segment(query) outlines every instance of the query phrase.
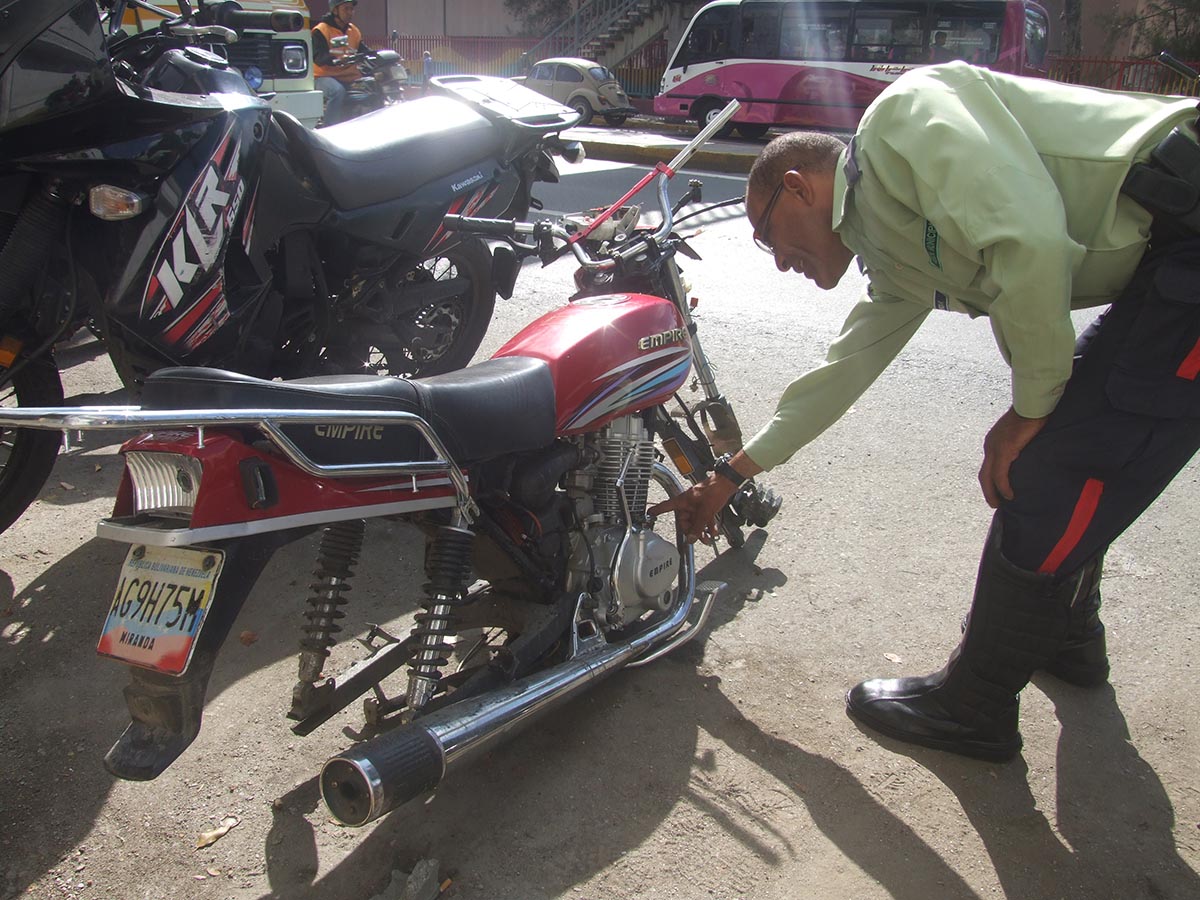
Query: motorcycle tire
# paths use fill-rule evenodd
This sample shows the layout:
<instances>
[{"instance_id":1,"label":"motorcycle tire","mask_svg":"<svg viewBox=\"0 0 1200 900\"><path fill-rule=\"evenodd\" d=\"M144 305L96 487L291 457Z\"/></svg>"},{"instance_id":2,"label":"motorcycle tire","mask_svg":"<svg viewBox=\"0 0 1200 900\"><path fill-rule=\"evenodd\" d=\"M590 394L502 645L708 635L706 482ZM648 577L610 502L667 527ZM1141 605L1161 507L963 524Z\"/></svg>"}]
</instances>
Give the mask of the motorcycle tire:
<instances>
[{"instance_id":1,"label":"motorcycle tire","mask_svg":"<svg viewBox=\"0 0 1200 900\"><path fill-rule=\"evenodd\" d=\"M476 239L463 242L422 264L424 276L434 280L463 276L469 283L467 290L459 296L432 304L417 311L410 321L395 324L390 331L382 330L371 342L371 347L354 347L353 358L364 360L366 368L377 373L407 378L427 377L461 369L469 363L482 342L493 315L496 294L492 281L492 260L486 245Z\"/></svg>"},{"instance_id":2,"label":"motorcycle tire","mask_svg":"<svg viewBox=\"0 0 1200 900\"><path fill-rule=\"evenodd\" d=\"M4 531L15 522L35 499L52 471L61 441L61 432L29 429L10 429L0 426L0 532ZM22 368L9 383L0 388L0 407L34 407L61 406L64 399L62 384L57 367L48 361L40 360Z\"/></svg>"}]
</instances>

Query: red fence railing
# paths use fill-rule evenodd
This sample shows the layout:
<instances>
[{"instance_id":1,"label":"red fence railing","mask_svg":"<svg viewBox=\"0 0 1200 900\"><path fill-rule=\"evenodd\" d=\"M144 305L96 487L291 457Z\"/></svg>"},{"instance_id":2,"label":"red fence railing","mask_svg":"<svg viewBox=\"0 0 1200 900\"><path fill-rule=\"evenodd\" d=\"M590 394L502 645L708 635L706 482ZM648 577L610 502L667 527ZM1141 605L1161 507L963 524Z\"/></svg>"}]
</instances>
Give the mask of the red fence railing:
<instances>
[{"instance_id":1,"label":"red fence railing","mask_svg":"<svg viewBox=\"0 0 1200 900\"><path fill-rule=\"evenodd\" d=\"M1200 95L1197 85L1153 59L1130 59L1067 57L1052 57L1048 58L1050 78L1059 81L1117 90L1192 96ZM1191 61L1190 66L1196 69L1199 64Z\"/></svg>"}]
</instances>

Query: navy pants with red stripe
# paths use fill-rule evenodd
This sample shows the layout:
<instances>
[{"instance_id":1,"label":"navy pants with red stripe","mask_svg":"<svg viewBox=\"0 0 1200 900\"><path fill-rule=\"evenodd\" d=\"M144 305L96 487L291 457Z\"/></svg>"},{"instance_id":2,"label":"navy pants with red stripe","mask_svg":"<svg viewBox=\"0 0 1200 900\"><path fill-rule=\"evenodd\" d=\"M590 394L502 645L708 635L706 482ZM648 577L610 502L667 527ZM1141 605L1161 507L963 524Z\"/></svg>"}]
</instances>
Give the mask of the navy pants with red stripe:
<instances>
[{"instance_id":1,"label":"navy pants with red stripe","mask_svg":"<svg viewBox=\"0 0 1200 900\"><path fill-rule=\"evenodd\" d=\"M1081 335L1076 347L1075 368L1059 403L1042 430L1014 462L1010 474L1014 498L999 509L1003 553L1011 563L1031 571L1068 575L1109 546L1160 494L1200 448L1200 238L1173 242L1148 253L1122 297Z\"/></svg>"}]
</instances>

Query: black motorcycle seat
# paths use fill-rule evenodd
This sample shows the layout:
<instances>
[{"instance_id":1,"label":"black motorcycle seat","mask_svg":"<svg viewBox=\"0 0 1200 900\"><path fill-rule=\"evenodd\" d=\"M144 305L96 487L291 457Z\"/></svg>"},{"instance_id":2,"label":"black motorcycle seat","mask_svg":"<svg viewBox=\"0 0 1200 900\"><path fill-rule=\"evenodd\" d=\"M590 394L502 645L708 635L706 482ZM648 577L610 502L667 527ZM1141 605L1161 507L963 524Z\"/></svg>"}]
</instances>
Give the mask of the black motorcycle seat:
<instances>
[{"instance_id":1,"label":"black motorcycle seat","mask_svg":"<svg viewBox=\"0 0 1200 900\"><path fill-rule=\"evenodd\" d=\"M404 197L432 181L452 174L501 152L505 141L498 129L464 103L446 97L432 96L392 105L323 129L307 129L288 113L273 113L289 139L306 149L312 168L327 188L335 206L343 210L356 209Z\"/></svg>"},{"instance_id":2,"label":"black motorcycle seat","mask_svg":"<svg viewBox=\"0 0 1200 900\"><path fill-rule=\"evenodd\" d=\"M457 463L467 465L511 453L533 450L550 445L555 438L555 392L550 369L544 361L527 357L506 357L487 361L453 372L416 380L370 375L321 376L285 381L270 381L229 371L199 367L180 367L161 369L147 378L142 393L143 410L192 409L307 409L401 411L415 413L431 425ZM352 421L338 426L284 426L285 433L320 464L431 459L433 455L417 431L407 426L356 427Z\"/></svg>"}]
</instances>

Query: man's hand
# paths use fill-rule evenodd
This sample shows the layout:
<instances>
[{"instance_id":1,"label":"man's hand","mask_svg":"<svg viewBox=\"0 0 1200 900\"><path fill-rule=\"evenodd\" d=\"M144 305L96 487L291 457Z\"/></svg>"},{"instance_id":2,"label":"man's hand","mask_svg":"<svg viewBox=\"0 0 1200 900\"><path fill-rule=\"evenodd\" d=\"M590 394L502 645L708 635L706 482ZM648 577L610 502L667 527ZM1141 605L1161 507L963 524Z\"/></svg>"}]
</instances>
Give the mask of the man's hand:
<instances>
[{"instance_id":1,"label":"man's hand","mask_svg":"<svg viewBox=\"0 0 1200 900\"><path fill-rule=\"evenodd\" d=\"M1040 431L1045 424L1046 418L1026 418L1019 415L1011 407L989 431L984 442L984 458L978 477L987 504L995 510L1003 500L1012 500L1014 496L1009 477L1010 467L1025 447Z\"/></svg>"},{"instance_id":2,"label":"man's hand","mask_svg":"<svg viewBox=\"0 0 1200 900\"><path fill-rule=\"evenodd\" d=\"M682 493L647 510L648 515L657 516L667 512L676 512L678 526L689 543L693 543L698 539L703 543L710 544L714 542L719 532L717 516L728 503L737 489L728 479L713 473L706 479ZM730 465L736 472L752 478L763 470L741 451L730 460Z\"/></svg>"},{"instance_id":3,"label":"man's hand","mask_svg":"<svg viewBox=\"0 0 1200 900\"><path fill-rule=\"evenodd\" d=\"M729 481L714 474L688 490L647 510L648 515L656 516L669 512L675 512L678 526L689 543L694 543L697 539L706 544L713 544L719 531L716 519L718 514L730 500L736 490Z\"/></svg>"}]
</instances>

